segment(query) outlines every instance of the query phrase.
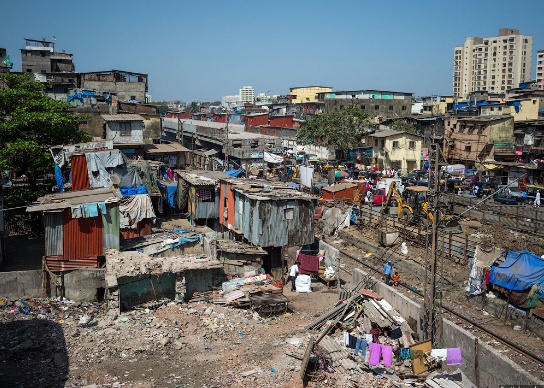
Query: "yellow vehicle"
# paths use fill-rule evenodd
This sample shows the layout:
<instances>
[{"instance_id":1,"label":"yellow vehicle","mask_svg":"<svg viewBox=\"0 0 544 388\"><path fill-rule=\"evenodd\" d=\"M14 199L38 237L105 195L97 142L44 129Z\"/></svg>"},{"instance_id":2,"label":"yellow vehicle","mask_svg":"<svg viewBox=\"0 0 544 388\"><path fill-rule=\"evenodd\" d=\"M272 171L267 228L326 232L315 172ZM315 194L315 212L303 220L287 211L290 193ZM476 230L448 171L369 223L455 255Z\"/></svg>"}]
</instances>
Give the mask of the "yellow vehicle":
<instances>
[{"instance_id":1,"label":"yellow vehicle","mask_svg":"<svg viewBox=\"0 0 544 388\"><path fill-rule=\"evenodd\" d=\"M399 221L403 224L409 225L415 223L421 220L423 229L434 222L434 216L433 212L429 210L430 204L427 199L428 187L424 186L417 186L405 187L404 191L402 196L396 189L395 186L397 182L391 182L386 200L384 202L384 206L388 206L391 202L393 195L397 204ZM443 213L439 211L439 220L446 220L446 230L457 231L461 231L458 222L452 219L447 219Z\"/></svg>"},{"instance_id":2,"label":"yellow vehicle","mask_svg":"<svg viewBox=\"0 0 544 388\"><path fill-rule=\"evenodd\" d=\"M360 179L364 179L367 178L368 173L366 172L368 171L360 171L358 175L359 180Z\"/></svg>"},{"instance_id":3,"label":"yellow vehicle","mask_svg":"<svg viewBox=\"0 0 544 388\"><path fill-rule=\"evenodd\" d=\"M540 191L544 192L544 187L539 185L523 185L523 187L527 193L528 196L536 196L537 191L541 190Z\"/></svg>"}]
</instances>

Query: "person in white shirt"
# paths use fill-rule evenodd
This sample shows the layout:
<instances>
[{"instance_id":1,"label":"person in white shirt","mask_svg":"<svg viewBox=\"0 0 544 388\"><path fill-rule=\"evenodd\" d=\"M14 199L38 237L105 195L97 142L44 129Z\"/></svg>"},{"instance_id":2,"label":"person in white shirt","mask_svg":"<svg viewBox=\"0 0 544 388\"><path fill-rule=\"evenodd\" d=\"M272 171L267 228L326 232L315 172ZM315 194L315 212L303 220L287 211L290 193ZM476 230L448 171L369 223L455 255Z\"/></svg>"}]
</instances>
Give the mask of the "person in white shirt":
<instances>
[{"instance_id":1,"label":"person in white shirt","mask_svg":"<svg viewBox=\"0 0 544 388\"><path fill-rule=\"evenodd\" d=\"M295 262L295 264L289 268L289 276L287 280L287 282L291 281L292 283L291 291L294 292L296 291L295 284L295 280L298 274L298 262Z\"/></svg>"},{"instance_id":2,"label":"person in white shirt","mask_svg":"<svg viewBox=\"0 0 544 388\"><path fill-rule=\"evenodd\" d=\"M539 207L540 205L541 195L540 190L538 190L535 197L534 205L535 207Z\"/></svg>"}]
</instances>

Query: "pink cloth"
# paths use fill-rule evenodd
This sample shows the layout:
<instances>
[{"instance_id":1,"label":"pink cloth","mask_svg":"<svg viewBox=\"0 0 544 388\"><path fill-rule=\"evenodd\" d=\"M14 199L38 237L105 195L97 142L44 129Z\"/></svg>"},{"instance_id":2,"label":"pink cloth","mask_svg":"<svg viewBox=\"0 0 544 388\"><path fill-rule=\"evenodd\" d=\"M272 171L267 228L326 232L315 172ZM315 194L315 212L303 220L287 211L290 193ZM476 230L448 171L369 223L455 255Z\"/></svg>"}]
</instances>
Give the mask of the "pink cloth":
<instances>
[{"instance_id":1,"label":"pink cloth","mask_svg":"<svg viewBox=\"0 0 544 388\"><path fill-rule=\"evenodd\" d=\"M383 345L382 343L381 348L381 352L383 360L384 365L387 367L391 367L392 363L392 355L393 347L391 346Z\"/></svg>"},{"instance_id":2,"label":"pink cloth","mask_svg":"<svg viewBox=\"0 0 544 388\"><path fill-rule=\"evenodd\" d=\"M448 348L447 351L447 365L461 365L462 363L462 357L461 348L459 347L457 348Z\"/></svg>"},{"instance_id":3,"label":"pink cloth","mask_svg":"<svg viewBox=\"0 0 544 388\"><path fill-rule=\"evenodd\" d=\"M382 349L380 344L375 344L377 343L370 342L369 345L369 359L368 363L369 365L378 366L380 362L381 354Z\"/></svg>"}]
</instances>

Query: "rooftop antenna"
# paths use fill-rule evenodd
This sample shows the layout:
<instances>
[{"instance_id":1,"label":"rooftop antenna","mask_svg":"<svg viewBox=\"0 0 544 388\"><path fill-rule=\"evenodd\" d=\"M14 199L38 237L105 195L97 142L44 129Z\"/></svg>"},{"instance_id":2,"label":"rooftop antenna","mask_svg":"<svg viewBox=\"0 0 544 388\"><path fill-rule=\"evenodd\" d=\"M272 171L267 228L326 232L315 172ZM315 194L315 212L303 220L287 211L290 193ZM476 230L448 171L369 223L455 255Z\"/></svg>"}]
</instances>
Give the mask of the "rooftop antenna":
<instances>
[{"instance_id":1,"label":"rooftop antenna","mask_svg":"<svg viewBox=\"0 0 544 388\"><path fill-rule=\"evenodd\" d=\"M56 41L56 37L54 35L53 37L53 41Z\"/></svg>"}]
</instances>

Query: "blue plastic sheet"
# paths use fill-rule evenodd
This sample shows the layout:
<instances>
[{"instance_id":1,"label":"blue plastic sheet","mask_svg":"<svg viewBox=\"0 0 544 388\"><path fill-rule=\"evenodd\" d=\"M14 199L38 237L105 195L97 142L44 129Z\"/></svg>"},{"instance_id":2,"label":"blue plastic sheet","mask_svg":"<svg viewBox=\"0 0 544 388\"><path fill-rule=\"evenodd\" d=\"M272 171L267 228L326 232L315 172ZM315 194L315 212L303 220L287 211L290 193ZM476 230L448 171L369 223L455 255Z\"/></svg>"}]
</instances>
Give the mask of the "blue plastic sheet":
<instances>
[{"instance_id":1,"label":"blue plastic sheet","mask_svg":"<svg viewBox=\"0 0 544 388\"><path fill-rule=\"evenodd\" d=\"M226 174L233 177L236 177L245 172L246 171L242 168L234 170L231 170L224 172Z\"/></svg>"},{"instance_id":2,"label":"blue plastic sheet","mask_svg":"<svg viewBox=\"0 0 544 388\"><path fill-rule=\"evenodd\" d=\"M60 168L56 163L54 167L55 169L55 176L57 184L61 193L64 192L65 179L64 178L62 175L62 173Z\"/></svg>"},{"instance_id":3,"label":"blue plastic sheet","mask_svg":"<svg viewBox=\"0 0 544 388\"><path fill-rule=\"evenodd\" d=\"M518 252L509 252L505 260L501 265L492 267L490 273L489 283L495 284L509 290L520 291L530 289L535 283L538 288L539 299L544 302L544 259L525 250Z\"/></svg>"},{"instance_id":4,"label":"blue plastic sheet","mask_svg":"<svg viewBox=\"0 0 544 388\"><path fill-rule=\"evenodd\" d=\"M172 208L175 208L174 199L174 195L177 190L177 185L165 185L166 190L165 195L165 203Z\"/></svg>"},{"instance_id":5,"label":"blue plastic sheet","mask_svg":"<svg viewBox=\"0 0 544 388\"><path fill-rule=\"evenodd\" d=\"M121 188L120 190L122 195L128 195L145 194L147 193L145 185L143 185L139 187L125 188Z\"/></svg>"},{"instance_id":6,"label":"blue plastic sheet","mask_svg":"<svg viewBox=\"0 0 544 388\"><path fill-rule=\"evenodd\" d=\"M200 237L198 234L197 236L193 236L189 237L180 236L177 242L176 243L172 243L170 244L170 248L173 248L180 245L191 242L198 242L200 241Z\"/></svg>"}]
</instances>

